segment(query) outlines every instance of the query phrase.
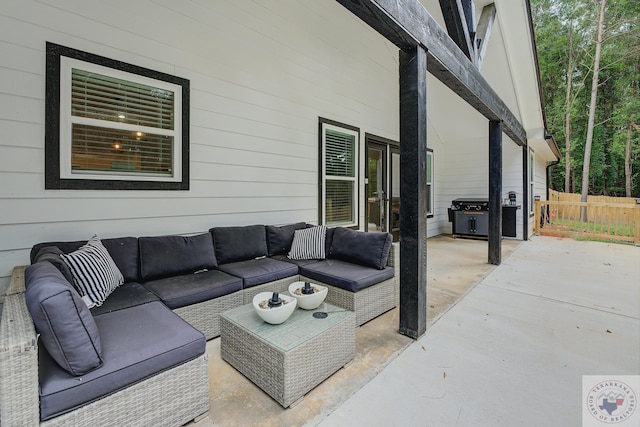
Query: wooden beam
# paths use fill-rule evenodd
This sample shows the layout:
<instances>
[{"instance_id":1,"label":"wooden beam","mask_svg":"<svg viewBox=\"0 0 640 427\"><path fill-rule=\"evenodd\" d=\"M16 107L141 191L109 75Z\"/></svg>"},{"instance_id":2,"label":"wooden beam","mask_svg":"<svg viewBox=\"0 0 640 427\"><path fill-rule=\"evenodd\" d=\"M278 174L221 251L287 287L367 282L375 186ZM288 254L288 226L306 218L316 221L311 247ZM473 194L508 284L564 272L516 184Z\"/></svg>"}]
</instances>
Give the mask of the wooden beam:
<instances>
[{"instance_id":1,"label":"wooden beam","mask_svg":"<svg viewBox=\"0 0 640 427\"><path fill-rule=\"evenodd\" d=\"M480 70L483 63L491 33L496 14L496 8L494 3L492 3L487 5L483 8L477 28L476 41L477 47L477 60L476 65Z\"/></svg>"},{"instance_id":2,"label":"wooden beam","mask_svg":"<svg viewBox=\"0 0 640 427\"><path fill-rule=\"evenodd\" d=\"M475 7L474 0L461 0L462 7L466 21L467 26L469 33L470 40L473 42L475 38L476 27L475 12Z\"/></svg>"},{"instance_id":3,"label":"wooden beam","mask_svg":"<svg viewBox=\"0 0 640 427\"><path fill-rule=\"evenodd\" d=\"M416 339L426 332L427 240L427 224L426 220L427 202L426 172L427 142L427 87L427 56L422 47L416 46L400 52L399 70L400 78L400 197L402 201L400 208L400 301L399 324L400 333Z\"/></svg>"},{"instance_id":4,"label":"wooden beam","mask_svg":"<svg viewBox=\"0 0 640 427\"><path fill-rule=\"evenodd\" d=\"M501 261L502 210L502 124L498 121L489 121L489 199L488 203L489 213L488 236L488 263L495 265L500 265Z\"/></svg>"},{"instance_id":5,"label":"wooden beam","mask_svg":"<svg viewBox=\"0 0 640 427\"><path fill-rule=\"evenodd\" d=\"M401 49L406 49L419 45L427 50L427 63L428 71L489 120L502 121L504 131L517 145L526 145L526 133L522 125L477 69L432 17L418 0L336 0L341 4Z\"/></svg>"},{"instance_id":6,"label":"wooden beam","mask_svg":"<svg viewBox=\"0 0 640 427\"><path fill-rule=\"evenodd\" d=\"M464 8L463 9L462 0L439 0L441 9L445 22L447 32L456 45L460 48L467 58L473 61L475 60L475 52L473 40L470 34L473 27L469 27Z\"/></svg>"}]
</instances>

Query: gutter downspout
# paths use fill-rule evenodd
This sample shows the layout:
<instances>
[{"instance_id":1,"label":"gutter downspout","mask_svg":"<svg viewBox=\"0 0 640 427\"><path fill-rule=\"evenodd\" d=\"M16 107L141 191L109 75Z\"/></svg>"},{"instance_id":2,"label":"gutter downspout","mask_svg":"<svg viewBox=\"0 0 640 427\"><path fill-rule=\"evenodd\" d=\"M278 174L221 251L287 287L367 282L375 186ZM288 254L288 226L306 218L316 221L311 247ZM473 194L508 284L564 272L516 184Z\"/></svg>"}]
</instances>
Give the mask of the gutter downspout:
<instances>
[{"instance_id":1,"label":"gutter downspout","mask_svg":"<svg viewBox=\"0 0 640 427\"><path fill-rule=\"evenodd\" d=\"M549 201L550 184L550 168L560 163L561 156L559 155L559 151L556 143L554 138L550 135L546 138L553 151L557 151L558 156L556 160L551 162L547 162L546 171L546 200ZM546 208L547 206L546 217L547 221L549 220L550 210L550 206L547 202ZM552 149L555 148L555 150Z\"/></svg>"},{"instance_id":2,"label":"gutter downspout","mask_svg":"<svg viewBox=\"0 0 640 427\"><path fill-rule=\"evenodd\" d=\"M547 162L546 171L546 200L549 200L549 193L550 171L550 167L557 165L560 161L561 155L558 148L554 138L545 131L546 134L545 139L550 147L552 151L556 156L557 160L551 162Z\"/></svg>"}]
</instances>

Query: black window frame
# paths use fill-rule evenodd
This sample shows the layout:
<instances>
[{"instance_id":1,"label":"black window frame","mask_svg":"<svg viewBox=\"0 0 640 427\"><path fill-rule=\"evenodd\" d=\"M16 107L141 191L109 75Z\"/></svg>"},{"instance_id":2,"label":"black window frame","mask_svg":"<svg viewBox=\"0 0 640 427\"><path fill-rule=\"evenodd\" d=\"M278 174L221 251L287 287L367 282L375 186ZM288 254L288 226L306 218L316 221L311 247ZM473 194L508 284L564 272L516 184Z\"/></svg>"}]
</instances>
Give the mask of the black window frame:
<instances>
[{"instance_id":1,"label":"black window frame","mask_svg":"<svg viewBox=\"0 0 640 427\"><path fill-rule=\"evenodd\" d=\"M46 85L45 108L45 189L50 190L59 189L92 190L190 190L190 171L189 166L190 140L189 125L190 121L189 108L190 81L186 79L139 66L56 44L51 42L46 42ZM61 177L60 158L60 119L61 107L60 102L61 56L70 58L178 85L182 87L182 105L181 160L182 173L179 181L150 181L136 180L134 176L121 179L70 179Z\"/></svg>"}]
</instances>

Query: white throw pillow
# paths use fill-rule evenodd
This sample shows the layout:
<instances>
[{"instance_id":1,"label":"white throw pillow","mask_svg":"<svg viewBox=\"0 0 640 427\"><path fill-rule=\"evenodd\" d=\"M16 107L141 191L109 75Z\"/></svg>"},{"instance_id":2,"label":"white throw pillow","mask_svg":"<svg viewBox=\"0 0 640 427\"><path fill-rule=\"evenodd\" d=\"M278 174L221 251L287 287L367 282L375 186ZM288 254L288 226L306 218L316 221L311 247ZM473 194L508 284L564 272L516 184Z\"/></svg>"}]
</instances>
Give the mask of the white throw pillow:
<instances>
[{"instance_id":1,"label":"white throw pillow","mask_svg":"<svg viewBox=\"0 0 640 427\"><path fill-rule=\"evenodd\" d=\"M89 308L101 305L106 299L116 288L124 283L123 276L105 247L96 235L76 251L66 254L60 255L69 267L72 274L74 285Z\"/></svg>"},{"instance_id":2,"label":"white throw pillow","mask_svg":"<svg viewBox=\"0 0 640 427\"><path fill-rule=\"evenodd\" d=\"M295 230L290 252L288 255L289 259L296 260L319 259L325 259L325 240L327 227L323 225L309 228Z\"/></svg>"}]
</instances>

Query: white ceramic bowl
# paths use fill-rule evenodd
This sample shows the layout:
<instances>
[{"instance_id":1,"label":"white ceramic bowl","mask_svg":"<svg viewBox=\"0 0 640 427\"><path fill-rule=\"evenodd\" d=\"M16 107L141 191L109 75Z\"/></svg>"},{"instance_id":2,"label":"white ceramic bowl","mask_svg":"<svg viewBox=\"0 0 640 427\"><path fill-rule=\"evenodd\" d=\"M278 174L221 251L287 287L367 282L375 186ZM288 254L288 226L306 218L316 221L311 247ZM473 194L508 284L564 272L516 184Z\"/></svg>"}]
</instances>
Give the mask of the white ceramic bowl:
<instances>
[{"instance_id":1,"label":"white ceramic bowl","mask_svg":"<svg viewBox=\"0 0 640 427\"><path fill-rule=\"evenodd\" d=\"M253 307L257 314L266 322L272 324L281 324L289 318L295 309L297 304L297 300L290 296L279 294L279 299L287 302L279 307L267 308L262 308L259 306L260 302L271 299L273 292L262 292L254 296L253 300Z\"/></svg>"},{"instance_id":2,"label":"white ceramic bowl","mask_svg":"<svg viewBox=\"0 0 640 427\"><path fill-rule=\"evenodd\" d=\"M312 294L307 294L299 295L295 293L296 290L304 287L305 282L300 281L290 284L288 290L290 295L291 295L297 299L298 305L301 309L311 310L317 308L321 304L322 304L326 297L328 292L328 288L311 282L311 286L316 288L320 291Z\"/></svg>"}]
</instances>

